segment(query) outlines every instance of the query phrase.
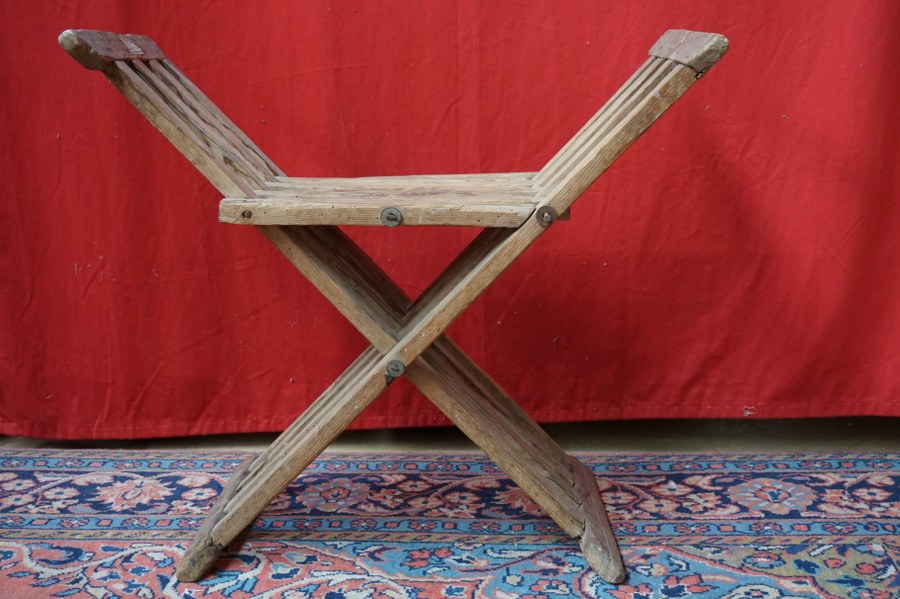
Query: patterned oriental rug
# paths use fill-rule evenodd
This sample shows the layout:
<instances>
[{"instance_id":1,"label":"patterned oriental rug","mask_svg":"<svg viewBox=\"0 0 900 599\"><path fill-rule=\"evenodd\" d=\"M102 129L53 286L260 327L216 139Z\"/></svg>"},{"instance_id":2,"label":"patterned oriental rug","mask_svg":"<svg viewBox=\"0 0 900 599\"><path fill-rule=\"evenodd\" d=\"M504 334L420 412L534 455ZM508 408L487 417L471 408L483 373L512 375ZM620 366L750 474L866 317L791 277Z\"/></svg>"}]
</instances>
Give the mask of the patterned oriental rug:
<instances>
[{"instance_id":1,"label":"patterned oriental rug","mask_svg":"<svg viewBox=\"0 0 900 599\"><path fill-rule=\"evenodd\" d=\"M281 597L354 598L522 598L599 597L641 599L697 596L730 599L810 598L890 599L900 597L900 454L702 455L580 455L597 476L630 575L619 587L606 584L589 570L576 545L484 456L464 454L325 454L259 517L241 544L235 544L210 577L198 583L177 583L173 566L229 475L246 454L167 452L0 450L0 597Z\"/></svg>"}]
</instances>

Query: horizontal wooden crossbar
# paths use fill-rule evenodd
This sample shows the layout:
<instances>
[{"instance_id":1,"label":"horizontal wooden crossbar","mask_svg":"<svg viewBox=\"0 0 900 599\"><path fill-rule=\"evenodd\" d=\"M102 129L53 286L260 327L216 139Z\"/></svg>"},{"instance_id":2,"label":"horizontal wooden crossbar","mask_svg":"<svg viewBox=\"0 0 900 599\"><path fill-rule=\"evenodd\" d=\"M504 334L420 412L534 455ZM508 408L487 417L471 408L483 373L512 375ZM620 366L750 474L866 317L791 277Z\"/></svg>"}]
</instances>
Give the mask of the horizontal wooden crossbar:
<instances>
[{"instance_id":1,"label":"horizontal wooden crossbar","mask_svg":"<svg viewBox=\"0 0 900 599\"><path fill-rule=\"evenodd\" d=\"M265 190L254 190L254 198L227 198L220 201L219 221L233 224L280 225L445 225L495 227L518 227L535 211L538 200L529 175L460 176L362 177L358 179L282 179ZM386 210L393 211L394 221L386 220Z\"/></svg>"}]
</instances>

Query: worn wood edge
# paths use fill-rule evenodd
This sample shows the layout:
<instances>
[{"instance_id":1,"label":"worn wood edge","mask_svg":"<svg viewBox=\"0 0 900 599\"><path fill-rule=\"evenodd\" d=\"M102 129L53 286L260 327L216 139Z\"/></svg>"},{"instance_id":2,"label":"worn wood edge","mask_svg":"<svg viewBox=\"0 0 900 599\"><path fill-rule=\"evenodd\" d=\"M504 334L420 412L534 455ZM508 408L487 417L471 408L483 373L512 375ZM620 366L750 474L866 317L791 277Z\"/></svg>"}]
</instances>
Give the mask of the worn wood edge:
<instances>
[{"instance_id":1,"label":"worn wood edge","mask_svg":"<svg viewBox=\"0 0 900 599\"><path fill-rule=\"evenodd\" d=\"M346 186L355 185L367 187L386 185L390 186L399 185L472 185L495 184L528 185L538 172L514 172L430 174L386 175L350 177L298 177L280 176L275 178L274 185L289 188L303 188L307 186L325 185L330 186L339 185Z\"/></svg>"},{"instance_id":2,"label":"worn wood edge","mask_svg":"<svg viewBox=\"0 0 900 599\"><path fill-rule=\"evenodd\" d=\"M585 465L575 458L570 456L575 474L575 487L582 499L582 508L584 519L584 531L579 541L584 557L593 570L604 580L612 584L619 584L625 580L626 574L617 542L613 533L593 474Z\"/></svg>"},{"instance_id":3,"label":"worn wood edge","mask_svg":"<svg viewBox=\"0 0 900 599\"><path fill-rule=\"evenodd\" d=\"M514 228L520 226L534 212L534 203L519 205L496 205L475 203L452 208L439 205L409 202L399 202L370 205L354 202L341 205L336 202L332 204L315 202L262 201L228 198L220 202L219 219L221 223L244 225L344 225L383 226L381 219L382 211L389 207L399 210L402 215L401 226L469 226Z\"/></svg>"},{"instance_id":4,"label":"worn wood edge","mask_svg":"<svg viewBox=\"0 0 900 599\"><path fill-rule=\"evenodd\" d=\"M176 576L179 581L186 582L194 582L200 579L226 548L215 544L211 538L211 532L222 515L228 503L235 494L242 480L246 477L252 463L256 460L258 456L250 456L241 462L232 474L222 492L180 560L176 568Z\"/></svg>"},{"instance_id":5,"label":"worn wood edge","mask_svg":"<svg viewBox=\"0 0 900 599\"><path fill-rule=\"evenodd\" d=\"M528 432L502 416L502 410L488 397L491 392L506 394L497 386L483 394L473 378L485 373L465 356L463 364L452 364L453 360L447 352L453 344L447 337L442 337L431 346L407 369L407 376L451 421L492 459L551 518L568 534L577 538L583 530L579 504L575 496L568 459L556 466L543 463L527 445ZM553 457L554 451L565 456L562 450L551 440L545 451Z\"/></svg>"},{"instance_id":6,"label":"worn wood edge","mask_svg":"<svg viewBox=\"0 0 900 599\"><path fill-rule=\"evenodd\" d=\"M118 60L161 60L165 58L163 53L153 40L148 37L134 34L120 34L90 30L75 30L69 29L62 32L58 38L59 45L81 65L92 70L101 70Z\"/></svg>"},{"instance_id":7,"label":"worn wood edge","mask_svg":"<svg viewBox=\"0 0 900 599\"><path fill-rule=\"evenodd\" d=\"M580 163L572 169L566 178L540 190L538 196L544 198L544 202L560 212L570 207L586 190L595 181L669 109L698 79L697 73L689 67L676 63L672 63L673 70L654 83L654 92L648 95L643 95L639 103L632 106L598 142L596 149L582 158Z\"/></svg>"},{"instance_id":8,"label":"worn wood edge","mask_svg":"<svg viewBox=\"0 0 900 599\"><path fill-rule=\"evenodd\" d=\"M652 47L649 52L650 56L671 60L689 67L699 74L703 74L722 58L729 48L729 41L721 34L698 32L683 30L667 30Z\"/></svg>"}]
</instances>

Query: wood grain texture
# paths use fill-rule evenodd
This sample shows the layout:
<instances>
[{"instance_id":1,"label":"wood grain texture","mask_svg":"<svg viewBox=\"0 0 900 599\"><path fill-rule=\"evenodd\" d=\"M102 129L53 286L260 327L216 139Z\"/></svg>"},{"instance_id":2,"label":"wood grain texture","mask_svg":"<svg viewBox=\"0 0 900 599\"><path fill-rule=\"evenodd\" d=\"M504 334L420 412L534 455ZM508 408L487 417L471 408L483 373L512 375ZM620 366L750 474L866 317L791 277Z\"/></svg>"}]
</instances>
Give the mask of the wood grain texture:
<instances>
[{"instance_id":1,"label":"wood grain texture","mask_svg":"<svg viewBox=\"0 0 900 599\"><path fill-rule=\"evenodd\" d=\"M157 45L149 37L131 34L118 34L106 32L87 30L65 30L60 34L58 41L61 47L80 64L86 68L94 70L102 70L119 60L127 61L140 60L163 59L164 55Z\"/></svg>"},{"instance_id":2,"label":"wood grain texture","mask_svg":"<svg viewBox=\"0 0 900 599\"><path fill-rule=\"evenodd\" d=\"M624 151L629 147L697 80L694 71L679 64L670 62L654 73L650 79L639 91L620 105L606 123L593 134L582 150L574 154L562 177L553 178L541 184L539 193L543 200L541 205L550 205L560 213L569 208L599 176L603 174Z\"/></svg>"},{"instance_id":3,"label":"wood grain texture","mask_svg":"<svg viewBox=\"0 0 900 599\"><path fill-rule=\"evenodd\" d=\"M332 178L278 177L268 187L273 190L301 191L309 187L334 186L349 187L354 186L369 189L393 188L399 185L415 184L420 187L433 186L470 189L474 188L525 187L533 180L537 173L533 172L516 172L514 173L478 173L456 174L415 174L395 176L371 176Z\"/></svg>"},{"instance_id":4,"label":"wood grain texture","mask_svg":"<svg viewBox=\"0 0 900 599\"><path fill-rule=\"evenodd\" d=\"M209 564L216 560L226 549L227 545L216 545L209 535L244 479L248 474L251 466L256 460L256 456L250 456L242 461L232 474L203 523L196 533L186 552L176 567L176 576L179 581L193 582L199 580L207 569Z\"/></svg>"},{"instance_id":5,"label":"wood grain texture","mask_svg":"<svg viewBox=\"0 0 900 599\"><path fill-rule=\"evenodd\" d=\"M517 227L529 217L534 210L537 202L535 198L504 197L500 194L480 195L448 190L404 190L392 194L348 193L342 189L332 189L301 197L227 198L221 201L219 207L219 222L235 224L274 225L355 225L382 226L382 213L391 207L402 214L398 226L448 226Z\"/></svg>"},{"instance_id":6,"label":"wood grain texture","mask_svg":"<svg viewBox=\"0 0 900 599\"><path fill-rule=\"evenodd\" d=\"M424 175L327 179L279 178L265 190L256 190L253 198L225 198L219 204L219 221L233 224L284 225L382 225L381 216L385 209L392 208L401 212L401 226L440 225L495 227L517 227L531 215L538 201L531 183L531 173L520 174L472 175Z\"/></svg>"},{"instance_id":7,"label":"wood grain texture","mask_svg":"<svg viewBox=\"0 0 900 599\"><path fill-rule=\"evenodd\" d=\"M259 186L259 182L248 178L242 174L235 171L209 151L207 144L198 138L195 128L186 123L166 102L163 96L149 85L129 64L123 61L117 61L114 68L108 68L104 72L108 80L115 85L124 96L219 190L226 195L250 195L253 188Z\"/></svg>"},{"instance_id":8,"label":"wood grain texture","mask_svg":"<svg viewBox=\"0 0 900 599\"><path fill-rule=\"evenodd\" d=\"M615 584L623 582L626 575L620 552L614 535L593 474L587 467L575 458L571 458L575 476L575 485L581 499L585 526L580 542L583 554L589 565L606 581Z\"/></svg>"},{"instance_id":9,"label":"wood grain texture","mask_svg":"<svg viewBox=\"0 0 900 599\"><path fill-rule=\"evenodd\" d=\"M649 52L650 56L671 60L689 67L699 74L704 73L723 57L729 47L729 43L726 37L719 34L698 32L682 30L669 30L654 44Z\"/></svg>"}]
</instances>

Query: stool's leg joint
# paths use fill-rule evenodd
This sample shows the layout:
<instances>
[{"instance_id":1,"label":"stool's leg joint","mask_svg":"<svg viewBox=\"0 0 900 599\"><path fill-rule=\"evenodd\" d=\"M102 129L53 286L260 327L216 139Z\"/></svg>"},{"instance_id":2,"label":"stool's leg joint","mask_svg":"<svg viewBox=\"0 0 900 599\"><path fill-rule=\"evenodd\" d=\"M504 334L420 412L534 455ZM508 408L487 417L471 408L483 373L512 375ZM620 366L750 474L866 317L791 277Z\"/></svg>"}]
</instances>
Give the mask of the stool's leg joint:
<instances>
[{"instance_id":1,"label":"stool's leg joint","mask_svg":"<svg viewBox=\"0 0 900 599\"><path fill-rule=\"evenodd\" d=\"M398 209L393 207L388 207L383 210L380 215L380 220L383 225L387 227L395 227L401 224L403 220L402 212Z\"/></svg>"},{"instance_id":2,"label":"stool's leg joint","mask_svg":"<svg viewBox=\"0 0 900 599\"><path fill-rule=\"evenodd\" d=\"M543 227L549 227L557 221L558 215L556 210L551 205L545 205L538 208L535 212L538 224Z\"/></svg>"},{"instance_id":3,"label":"stool's leg joint","mask_svg":"<svg viewBox=\"0 0 900 599\"><path fill-rule=\"evenodd\" d=\"M626 579L626 573L619 548L613 532L594 477L589 468L576 459L570 456L574 470L576 491L582 500L582 513L584 521L584 530L579 540L583 555L590 566L602 579L612 584L620 584Z\"/></svg>"},{"instance_id":4,"label":"stool's leg joint","mask_svg":"<svg viewBox=\"0 0 900 599\"><path fill-rule=\"evenodd\" d=\"M389 385L397 378L403 375L405 371L405 366L401 360L392 360L387 363L385 377L387 386Z\"/></svg>"}]
</instances>

